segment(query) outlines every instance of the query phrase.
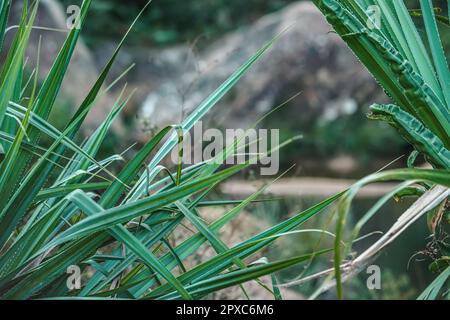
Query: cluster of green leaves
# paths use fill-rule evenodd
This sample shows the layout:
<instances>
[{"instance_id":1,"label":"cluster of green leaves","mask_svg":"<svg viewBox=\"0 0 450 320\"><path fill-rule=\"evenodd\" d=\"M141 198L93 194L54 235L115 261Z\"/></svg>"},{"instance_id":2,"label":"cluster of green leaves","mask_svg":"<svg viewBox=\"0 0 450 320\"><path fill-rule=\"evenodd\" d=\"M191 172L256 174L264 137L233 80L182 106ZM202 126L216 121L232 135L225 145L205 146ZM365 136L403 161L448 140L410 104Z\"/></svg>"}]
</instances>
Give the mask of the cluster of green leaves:
<instances>
[{"instance_id":1,"label":"cluster of green leaves","mask_svg":"<svg viewBox=\"0 0 450 320\"><path fill-rule=\"evenodd\" d=\"M96 157L112 123L130 98L119 96L106 119L81 146L73 142L88 113L105 91L105 79L129 31L121 42L82 103L60 132L48 120L90 8L91 0L82 0L80 19L81 28L68 30L67 37L42 85L38 85L39 62L29 78L24 76L26 64L25 52L40 1L30 5L24 0L22 17L0 71L0 136L1 140L0 181L0 298L7 299L49 298L67 297L80 298L121 298L182 299L201 298L220 289L253 280L280 298L279 289L271 289L257 279L310 259L312 255L303 255L279 261L247 265L245 259L260 251L334 202L338 196L333 197L274 226L231 248L219 238L218 232L261 194L263 189L242 201L207 201L206 197L217 184L244 168L245 164L233 166L222 170L216 160L182 168L181 161L173 172L159 164L171 151L181 145L183 134L188 131L225 95L272 44L273 39L251 57L179 125L164 128L149 141L115 174L110 167L123 159L121 155L114 155L97 161ZM224 204L236 206L209 225L199 215L198 208ZM218 254L187 270L183 262L198 250L206 242ZM69 290L66 282L68 267L79 266L83 275L83 286L78 290ZM7 0L0 3L0 45L8 31L7 22L12 0ZM172 246L169 239L183 228L184 222L188 222L197 230L181 243ZM235 145L227 146L219 156L224 157L234 153ZM40 143L42 136L51 140L51 145L45 149ZM321 254L330 250L324 250L313 254ZM88 270L94 271L89 277Z\"/></svg>"},{"instance_id":2,"label":"cluster of green leaves","mask_svg":"<svg viewBox=\"0 0 450 320\"><path fill-rule=\"evenodd\" d=\"M347 191L333 196L232 247L220 239L218 232L263 192L264 188L242 201L208 201L206 197L217 184L244 168L245 164L222 169L216 160L186 167L166 168L159 163L175 148L181 145L183 135L221 99L272 44L271 40L234 73L178 126L170 126L160 131L115 173L110 168L123 157L116 154L101 160L95 159L111 125L129 99L120 94L106 119L81 146L73 142L88 113L105 91L105 79L129 31L122 40L84 100L62 130L56 129L48 120L90 8L91 0L84 0L81 5L80 28L69 30L65 41L42 85L38 85L39 62L30 77L25 77L26 58L25 53L39 1L30 6L25 0L19 27L10 46L0 72L0 136L1 140L0 179L0 298L7 299L74 297L79 299L106 298L198 299L218 290L253 280L274 294L274 298L281 298L274 273L331 250L327 249L275 262L248 263L247 259L271 244L278 238L286 235L343 196L347 205L359 188L368 183L389 180L405 181L394 191L402 190L414 181L450 186L450 173L445 170L429 170L409 169L385 171L366 178ZM432 146L427 145L429 133L438 136L446 148L446 141L439 136L444 126L430 127L418 150L431 158L436 166L445 163L446 153L434 142ZM236 205L209 225L199 215L198 208L220 204ZM205 243L215 249L216 255L190 268L186 268L185 261ZM68 268L75 265L83 271L84 281L80 290L70 290L66 284ZM0 45L8 31L7 22L11 0L0 3ZM187 221L197 230L180 243L174 245L168 240L182 228ZM226 157L233 154L236 145L229 145L216 157ZM272 275L272 289L258 280L262 275ZM42 136L52 140L47 149L40 144ZM425 297L433 297L438 285L434 285ZM401 112L393 107L384 107L382 112ZM367 215L374 215L388 195ZM336 261L340 261L340 249L335 250ZM338 229L337 244L343 236ZM436 283L443 283L441 275Z\"/></svg>"},{"instance_id":3,"label":"cluster of green leaves","mask_svg":"<svg viewBox=\"0 0 450 320\"><path fill-rule=\"evenodd\" d=\"M437 14L431 0L420 0L420 9L411 11L403 1L373 0L314 0L337 34L343 39L389 95L395 104L383 105L376 104L371 107L370 118L383 120L397 129L400 133L416 150L411 157L409 163L413 167L415 158L420 152L434 168L436 173L447 175L450 167L450 74L439 32L448 36L448 17ZM338 296L342 298L341 270L342 254L340 247L342 232L351 199L358 188L374 177L372 175L356 185L343 197L340 208L335 253L335 272ZM433 298L437 297L437 293L444 283L443 278L447 279L448 271L439 276L438 287L432 285ZM422 35L411 15L422 18L425 31ZM362 225L379 207L387 199L386 197L361 221ZM417 171L411 174L410 179L421 178L423 172ZM410 188L408 182L395 191ZM437 271L448 270L447 259L447 263ZM434 180L448 186L449 182ZM442 216L442 210L436 210L431 213L439 212ZM443 25L446 30L441 30L439 24ZM426 190L433 185L427 184Z\"/></svg>"}]
</instances>

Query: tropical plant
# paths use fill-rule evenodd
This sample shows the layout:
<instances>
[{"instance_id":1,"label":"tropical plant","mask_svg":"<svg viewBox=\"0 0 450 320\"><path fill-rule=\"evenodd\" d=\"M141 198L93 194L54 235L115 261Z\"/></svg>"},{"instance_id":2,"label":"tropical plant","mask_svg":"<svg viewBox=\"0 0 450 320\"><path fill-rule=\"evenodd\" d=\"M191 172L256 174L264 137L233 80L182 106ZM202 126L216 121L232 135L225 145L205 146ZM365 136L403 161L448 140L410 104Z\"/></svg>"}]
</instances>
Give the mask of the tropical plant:
<instances>
[{"instance_id":1,"label":"tropical plant","mask_svg":"<svg viewBox=\"0 0 450 320\"><path fill-rule=\"evenodd\" d=\"M205 198L217 184L244 168L246 164L236 165L222 170L217 161L206 162L183 168L180 162L173 172L159 163L174 149L182 145L183 136L225 95L272 44L271 40L234 73L178 126L170 126L160 131L115 173L111 166L124 158L117 154L101 160L95 159L111 125L130 98L120 95L107 118L82 145L77 145L74 140L88 113L105 91L105 79L129 31L118 45L116 50L82 103L61 132L48 121L89 10L91 0L83 0L79 17L80 27L71 29L50 71L39 86L39 60L29 78L25 77L25 53L40 1L30 5L24 0L22 15L18 28L6 27L12 0L7 0L0 3L0 45L8 32L16 32L0 72L0 135L1 139L0 184L0 297L5 299L52 298L60 297L87 298L121 298L182 299L201 298L220 289L254 280L279 298L279 292L276 286L272 289L257 279L309 259L311 254L280 261L252 264L244 261L331 204L338 197L333 197L231 248L218 237L218 231L238 215L241 210L256 199L264 189L241 201L207 201ZM236 205L226 213L209 225L198 215L198 208L221 204ZM217 254L188 270L182 263L205 243L212 247ZM66 283L68 269L78 266L83 276L83 286L78 290L69 290ZM196 229L195 233L180 244L174 246L167 240L182 229L186 220ZM227 147L217 157L233 154L236 143ZM41 145L42 136L52 140L49 147ZM324 249L314 255L328 252Z\"/></svg>"},{"instance_id":2,"label":"tropical plant","mask_svg":"<svg viewBox=\"0 0 450 320\"><path fill-rule=\"evenodd\" d=\"M425 213L432 212L431 226L443 221L450 184L448 165L449 132L446 70L441 70L443 59L436 43L434 15L426 1L421 1L429 38L435 43L431 60L402 4L374 1L386 5L394 19L379 30L370 30L364 27L367 5L372 1L315 1L327 16L337 32L342 36L385 88L398 106L373 106L373 115L395 125L435 168L431 170L411 168L379 172L363 179L347 190L331 197L230 248L218 235L218 231L237 216L242 209L259 198L265 187L242 201L208 201L207 197L216 185L247 166L243 164L223 169L216 160L185 167L166 168L160 163L174 148L178 148L181 161L183 136L231 89L246 72L273 44L275 40L270 41L236 71L180 124L164 128L121 166L113 166L123 160L124 155L115 155L99 160L95 159L111 125L129 99L120 94L106 119L84 143L78 145L74 141L88 113L103 94L120 79L105 88L106 77L130 30L125 35L84 100L62 130L56 129L48 120L89 11L91 0L84 0L81 5L80 28L71 29L50 71L40 85L38 80L39 58L30 77L25 76L26 62L25 53L38 7L39 1L30 6L24 1L22 16L17 30L7 26L11 0L0 3L0 49L7 32L16 32L0 71L0 167L0 298L5 299L56 298L96 299L107 298L198 299L223 288L239 285L247 281L255 281L277 299L281 298L274 273L334 250L327 249L279 261L248 260L279 238L296 232L296 228L340 199L338 227L336 236L334 273L339 296L342 296L342 270L348 277L373 257L407 227ZM345 248L346 254L364 223L374 215L389 198L406 194L421 195L420 199L410 208L385 236L351 262L343 263L341 246L345 220L351 200L359 189L369 182L400 179L401 184L377 203L357 225ZM222 204L236 205L211 224L206 223L198 213L198 208ZM190 268L186 268L185 261L205 243L214 249L216 255ZM83 284L79 290L70 290L67 285L67 271L76 266L83 274ZM443 271L421 297L436 298L449 273ZM179 244L172 245L169 238L183 228L186 221L197 231ZM234 152L237 141L216 156L226 158ZM258 279L264 275L272 275L272 285L267 285ZM51 145L43 147L42 137L51 139ZM440 260L434 269L440 271L446 260ZM398 39L393 30L404 35ZM318 292L328 289L326 284Z\"/></svg>"},{"instance_id":3,"label":"tropical plant","mask_svg":"<svg viewBox=\"0 0 450 320\"><path fill-rule=\"evenodd\" d=\"M313 0L335 31L347 44L383 88L394 104L383 105L373 104L368 118L382 120L393 126L415 149L408 159L409 169L381 172L362 179L346 192L340 201L335 244L334 274L338 297L343 298L342 281L354 274L374 258L386 245L392 241L412 223L428 212L431 233L435 239L443 226L449 223L448 201L449 189L437 185L449 186L450 150L450 73L439 34L448 37L448 18L439 14L440 10L434 8L431 0L420 0L420 10L406 7L404 1L374 0ZM420 196L420 198L379 241L350 262L342 263L351 248L342 249L343 231L351 200L360 187L368 183L393 178L405 181L378 202L355 226L351 239L355 237L361 228L382 206L391 196ZM444 242L437 249L439 255L432 264L434 272L441 273L420 298L436 298L449 276L448 244ZM434 170L421 170L413 168L416 158L421 153ZM423 25L415 24L411 16L423 18ZM444 26L445 30L439 29L439 24ZM421 25L425 27L425 33L420 29Z\"/></svg>"}]
</instances>

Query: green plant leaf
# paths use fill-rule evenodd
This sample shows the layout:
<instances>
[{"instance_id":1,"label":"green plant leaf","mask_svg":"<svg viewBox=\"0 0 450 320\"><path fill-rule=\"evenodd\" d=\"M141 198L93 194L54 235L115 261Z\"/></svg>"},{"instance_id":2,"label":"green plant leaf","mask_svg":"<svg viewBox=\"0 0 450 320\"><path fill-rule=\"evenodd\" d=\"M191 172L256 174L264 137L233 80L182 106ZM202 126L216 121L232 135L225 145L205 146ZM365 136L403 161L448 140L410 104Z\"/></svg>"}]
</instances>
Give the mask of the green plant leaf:
<instances>
[{"instance_id":1,"label":"green plant leaf","mask_svg":"<svg viewBox=\"0 0 450 320\"><path fill-rule=\"evenodd\" d=\"M418 300L434 300L437 298L440 291L450 276L450 267L447 267L425 290L421 293L417 299Z\"/></svg>"}]
</instances>

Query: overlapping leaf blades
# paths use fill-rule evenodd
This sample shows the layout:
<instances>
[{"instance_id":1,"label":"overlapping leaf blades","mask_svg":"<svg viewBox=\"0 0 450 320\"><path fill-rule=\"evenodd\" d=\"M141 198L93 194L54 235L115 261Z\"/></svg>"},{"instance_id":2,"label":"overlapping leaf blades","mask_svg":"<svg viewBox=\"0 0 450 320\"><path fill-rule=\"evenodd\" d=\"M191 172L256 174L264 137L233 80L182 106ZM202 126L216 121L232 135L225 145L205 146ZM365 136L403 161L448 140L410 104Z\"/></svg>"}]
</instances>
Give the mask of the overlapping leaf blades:
<instances>
[{"instance_id":1,"label":"overlapping leaf blades","mask_svg":"<svg viewBox=\"0 0 450 320\"><path fill-rule=\"evenodd\" d=\"M415 148L418 152L423 154L435 168L449 170L450 127L450 71L445 56L432 0L420 0L421 11L417 10L415 16L422 17L425 30L423 39L415 24L404 1L374 0L313 0L336 32L348 45L397 105L373 105L370 117L386 121L397 129ZM341 266L342 258L340 244L343 236L342 232L351 199L359 188L360 182L348 191L341 202L337 235L335 243L335 272L338 296L342 299ZM411 182L420 177L423 172L418 172L410 176ZM449 185L446 181L432 180L428 182ZM361 184L368 180L362 179Z\"/></svg>"},{"instance_id":2,"label":"overlapping leaf blades","mask_svg":"<svg viewBox=\"0 0 450 320\"><path fill-rule=\"evenodd\" d=\"M259 278L308 259L310 255L249 267L241 260L250 256L332 204L338 195L230 249L218 236L217 232L260 195L262 190L242 202L222 201L209 203L203 200L214 186L246 166L239 165L220 171L220 165L213 163L203 163L182 169L179 165L174 173L160 165L161 160L175 148L182 138L239 80L249 69L271 46L275 39L266 44L214 92L180 125L165 128L144 145L116 176L107 167L112 163L123 160L122 156L114 155L102 160L95 159L111 124L129 100L120 95L107 118L82 146L72 142L89 111L98 99L108 73L127 35L128 31L83 102L61 132L56 129L47 121L54 105L90 7L91 0L84 0L81 5L80 28L71 29L49 73L39 88L34 80L31 96L25 96L23 76L23 64L26 48L39 1L30 8L25 0L21 22L0 73L0 133L2 150L0 181L0 297L13 299L46 298L65 296L79 297L174 298L199 298L219 289ZM95 273L81 290L69 292L65 282L67 268L74 265L94 268ZM206 241L214 247L218 255L190 270L184 270L183 261L192 254ZM205 224L197 214L197 207L221 204L238 204L213 224ZM178 246L172 247L166 239L181 226L183 220L189 220L199 231ZM0 50L7 28L7 20L11 2L3 0L0 5ZM50 136L52 143L47 149L39 145L42 135ZM178 265L185 271L180 275L172 270ZM11 125L11 119L20 120L21 126ZM231 145L223 154L228 154L234 149ZM112 252L102 254L106 247ZM168 173L168 177L161 177L161 173ZM155 150L156 155L147 160ZM160 250L163 245L168 252Z\"/></svg>"}]
</instances>

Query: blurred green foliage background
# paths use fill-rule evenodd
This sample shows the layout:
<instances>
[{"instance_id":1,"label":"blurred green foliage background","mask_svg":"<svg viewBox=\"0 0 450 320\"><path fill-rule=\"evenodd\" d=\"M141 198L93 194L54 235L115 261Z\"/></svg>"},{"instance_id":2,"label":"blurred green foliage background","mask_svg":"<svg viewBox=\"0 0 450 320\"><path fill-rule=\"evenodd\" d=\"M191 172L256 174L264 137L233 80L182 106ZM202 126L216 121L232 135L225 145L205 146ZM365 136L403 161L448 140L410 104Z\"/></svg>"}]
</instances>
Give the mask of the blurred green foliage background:
<instances>
[{"instance_id":1,"label":"blurred green foliage background","mask_svg":"<svg viewBox=\"0 0 450 320\"><path fill-rule=\"evenodd\" d=\"M195 45L199 49L218 39L226 33L249 25L264 15L284 8L297 0L198 0L182 1L178 0L154 0L144 13L127 40L127 45L152 48L191 43L201 38ZM293 161L306 156L324 160L341 154L353 155L364 167L373 163L373 156L382 159L392 159L402 154L407 154L412 148L391 128L383 123L367 120L365 115L368 111L368 105L362 105L357 112L351 115L344 115L325 125L302 125L301 130L305 137L299 144L288 146L284 157L282 157L283 165L288 167ZM84 34L87 44L92 47L97 45L99 39L114 40L124 34L133 20L148 0L121 1L117 0L97 0L92 2L92 7ZM263 125L269 128L281 128L281 139L287 139L299 133L295 128L295 124L289 123L291 109L287 107L270 117L270 121ZM447 14L447 0L437 0L432 2L443 16ZM450 55L450 36L442 38L448 58ZM410 9L420 8L418 0L408 0ZM73 4L74 0L59 0L65 5ZM418 16L413 19L420 26L423 18ZM440 23L442 29L449 28ZM447 29L443 34L450 35ZM373 168L366 167L369 173Z\"/></svg>"},{"instance_id":2,"label":"blurred green foliage background","mask_svg":"<svg viewBox=\"0 0 450 320\"><path fill-rule=\"evenodd\" d=\"M210 40L224 32L232 30L241 25L250 23L265 14L282 8L296 0L244 0L193 0L189 1L171 0L154 0L151 5L151 9L146 11L143 17L138 23L133 33L131 41L137 44L165 45L179 42L192 41L199 36L203 36ZM97 0L92 3L93 9L90 13L88 24L92 37L115 37L124 32L143 6L146 4L147 0L133 0L129 1L111 0ZM72 4L74 0L61 0L65 4Z\"/></svg>"}]
</instances>

